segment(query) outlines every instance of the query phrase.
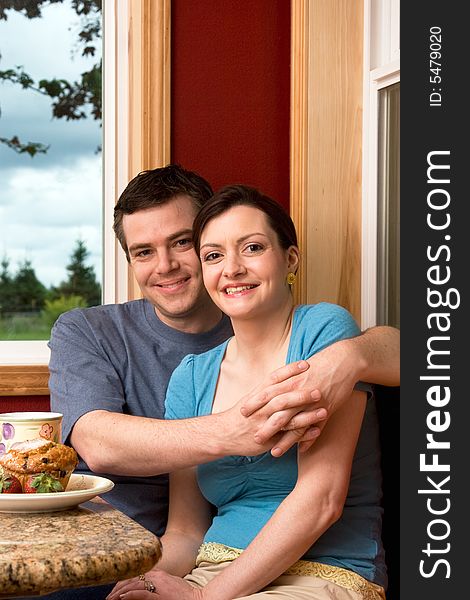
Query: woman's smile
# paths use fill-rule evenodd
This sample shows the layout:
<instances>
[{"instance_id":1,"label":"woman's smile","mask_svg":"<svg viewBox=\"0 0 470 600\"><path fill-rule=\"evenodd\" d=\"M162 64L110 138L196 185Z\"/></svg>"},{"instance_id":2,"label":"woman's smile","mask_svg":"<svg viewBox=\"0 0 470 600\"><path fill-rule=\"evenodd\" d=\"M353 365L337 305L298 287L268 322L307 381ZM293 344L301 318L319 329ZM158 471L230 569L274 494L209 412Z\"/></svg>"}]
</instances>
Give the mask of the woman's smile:
<instances>
[{"instance_id":1,"label":"woman's smile","mask_svg":"<svg viewBox=\"0 0 470 600\"><path fill-rule=\"evenodd\" d=\"M254 289L258 287L259 284L231 284L226 286L222 289L223 293L229 296L239 296Z\"/></svg>"}]
</instances>

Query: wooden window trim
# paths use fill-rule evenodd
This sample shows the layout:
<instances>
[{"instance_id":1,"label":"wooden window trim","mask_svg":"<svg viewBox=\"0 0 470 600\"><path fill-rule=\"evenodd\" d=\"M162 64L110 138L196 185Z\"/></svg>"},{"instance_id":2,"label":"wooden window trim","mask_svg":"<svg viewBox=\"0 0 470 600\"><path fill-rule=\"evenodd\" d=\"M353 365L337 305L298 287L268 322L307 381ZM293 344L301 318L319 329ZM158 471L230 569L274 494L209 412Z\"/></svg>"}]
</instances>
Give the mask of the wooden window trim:
<instances>
[{"instance_id":1,"label":"wooden window trim","mask_svg":"<svg viewBox=\"0 0 470 600\"><path fill-rule=\"evenodd\" d=\"M156 2L152 0L132 0L129 5L129 149L128 164L129 180L143 170L161 167L170 162L171 116L170 112L171 102L171 0L163 0ZM128 300L140 298L141 292L129 267L128 270Z\"/></svg>"},{"instance_id":2,"label":"wooden window trim","mask_svg":"<svg viewBox=\"0 0 470 600\"><path fill-rule=\"evenodd\" d=\"M49 390L48 386L49 372L47 365L0 365L0 396L20 396L49 395Z\"/></svg>"}]
</instances>

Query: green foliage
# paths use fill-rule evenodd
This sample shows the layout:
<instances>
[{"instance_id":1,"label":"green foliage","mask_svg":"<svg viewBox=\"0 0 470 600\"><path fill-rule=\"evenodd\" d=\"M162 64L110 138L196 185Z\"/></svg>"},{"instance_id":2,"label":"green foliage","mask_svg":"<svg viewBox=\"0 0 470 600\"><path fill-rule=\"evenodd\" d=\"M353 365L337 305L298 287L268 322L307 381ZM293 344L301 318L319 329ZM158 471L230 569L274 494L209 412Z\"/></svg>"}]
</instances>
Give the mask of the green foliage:
<instances>
[{"instance_id":1,"label":"green foliage","mask_svg":"<svg viewBox=\"0 0 470 600\"><path fill-rule=\"evenodd\" d=\"M37 278L33 267L30 260L25 259L20 265L16 275L11 281L10 292L10 305L7 310L13 310L16 312L31 312L38 311L43 308L47 292L46 288Z\"/></svg>"},{"instance_id":2,"label":"green foliage","mask_svg":"<svg viewBox=\"0 0 470 600\"><path fill-rule=\"evenodd\" d=\"M21 13L29 19L33 18L42 17L41 9L43 4L63 3L63 0L3 0L0 4L0 19L7 20L7 10L15 10Z\"/></svg>"},{"instance_id":3,"label":"green foliage","mask_svg":"<svg viewBox=\"0 0 470 600\"><path fill-rule=\"evenodd\" d=\"M41 143L28 141L27 143L22 143L17 136L13 136L11 139L0 137L0 143L2 143L19 154L28 153L32 158L36 153L41 153L46 154L50 146L47 146Z\"/></svg>"},{"instance_id":4,"label":"green foliage","mask_svg":"<svg viewBox=\"0 0 470 600\"><path fill-rule=\"evenodd\" d=\"M9 271L9 260L5 255L1 263L2 269L0 273L0 315L10 311L14 310L14 292L13 281Z\"/></svg>"},{"instance_id":5,"label":"green foliage","mask_svg":"<svg viewBox=\"0 0 470 600\"><path fill-rule=\"evenodd\" d=\"M94 269L92 266L86 266L85 262L90 253L82 240L77 240L75 249L73 250L70 263L66 267L69 274L68 279L60 284L58 287L53 289L53 298L58 298L62 296L79 296L85 300L87 307L101 304L101 286L96 280Z\"/></svg>"},{"instance_id":6,"label":"green foliage","mask_svg":"<svg viewBox=\"0 0 470 600\"><path fill-rule=\"evenodd\" d=\"M20 264L16 274L12 277L9 272L9 259L5 256L2 260L1 265L2 269L0 273L0 315L7 313L37 312L41 310L44 304L47 293L47 289L37 278L33 267L30 260L25 260Z\"/></svg>"},{"instance_id":7,"label":"green foliage","mask_svg":"<svg viewBox=\"0 0 470 600\"><path fill-rule=\"evenodd\" d=\"M52 103L52 113L54 118L64 118L67 120L79 120L87 117L86 107L91 107L91 113L96 120L100 120L102 116L101 61L97 64L91 70L82 74L81 81L72 83L62 79L40 80L38 86L38 91L55 99ZM0 79L2 74L0 71Z\"/></svg>"},{"instance_id":8,"label":"green foliage","mask_svg":"<svg viewBox=\"0 0 470 600\"><path fill-rule=\"evenodd\" d=\"M13 315L4 318L0 317L0 340L48 340L50 336L50 332L51 326L46 324L40 313L25 314Z\"/></svg>"},{"instance_id":9,"label":"green foliage","mask_svg":"<svg viewBox=\"0 0 470 600\"><path fill-rule=\"evenodd\" d=\"M82 73L80 81L70 82L64 79L42 79L36 84L33 78L23 70L22 66L0 70L0 82L8 82L50 97L53 118L71 120L86 119L89 113L97 120L102 120L102 62L101 60L88 71ZM82 56L94 56L96 52L96 42L101 36L101 0L72 0L72 6L77 15L81 18L81 29L78 35L78 44L82 49ZM43 5L62 3L64 0L1 0L0 5L0 20L7 20L9 10L15 10L30 19L41 18ZM32 157L39 153L47 153L49 146L40 142L22 142L16 135L11 138L0 137L0 142L20 154L27 153Z\"/></svg>"},{"instance_id":10,"label":"green foliage","mask_svg":"<svg viewBox=\"0 0 470 600\"><path fill-rule=\"evenodd\" d=\"M8 82L19 84L23 89L27 89L32 88L34 84L34 80L27 74L23 71L21 66L18 66L13 69L8 69L4 71L0 71L0 79L4 81L10 81Z\"/></svg>"},{"instance_id":11,"label":"green foliage","mask_svg":"<svg viewBox=\"0 0 470 600\"><path fill-rule=\"evenodd\" d=\"M68 297L62 296L53 300L46 300L44 309L42 312L42 317L43 321L47 326L49 330L61 314L69 310L76 308L83 308L87 306L86 302L82 297L73 295Z\"/></svg>"},{"instance_id":12,"label":"green foliage","mask_svg":"<svg viewBox=\"0 0 470 600\"><path fill-rule=\"evenodd\" d=\"M78 240L67 265L68 279L60 284L57 288L52 287L48 290L37 278L30 260L25 260L20 264L15 275L10 274L10 261L5 255L0 263L0 340L49 340L50 329L61 313L74 309L101 304L101 286L96 280L94 268L85 264L89 252L82 240Z\"/></svg>"}]
</instances>

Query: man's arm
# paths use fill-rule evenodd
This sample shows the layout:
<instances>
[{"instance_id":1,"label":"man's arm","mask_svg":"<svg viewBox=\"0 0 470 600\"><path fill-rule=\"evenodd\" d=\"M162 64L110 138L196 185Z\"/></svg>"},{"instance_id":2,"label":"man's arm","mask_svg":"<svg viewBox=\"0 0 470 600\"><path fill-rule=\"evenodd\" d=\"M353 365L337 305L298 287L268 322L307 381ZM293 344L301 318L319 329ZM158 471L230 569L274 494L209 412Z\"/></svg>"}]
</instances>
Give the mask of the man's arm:
<instances>
[{"instance_id":1,"label":"man's arm","mask_svg":"<svg viewBox=\"0 0 470 600\"><path fill-rule=\"evenodd\" d=\"M256 455L271 449L273 445L280 446L283 453L300 440L307 442L313 440L321 432L315 424L326 417L326 411L322 408L316 411L315 406L320 394L307 390L295 391L283 395L286 405L292 404L294 408L283 411L280 420L274 417L272 427L274 435L261 445L254 436L264 422L272 416L271 405L267 405L248 418L242 416L239 404L224 412L190 419L162 420L129 415L103 410L90 411L79 418L72 429L71 443L93 472L140 476L151 476L207 462L229 455ZM301 431L278 431L288 423L290 417L307 406L308 410L302 420L304 424ZM291 371L300 369L295 363L289 367Z\"/></svg>"},{"instance_id":2,"label":"man's arm","mask_svg":"<svg viewBox=\"0 0 470 600\"><path fill-rule=\"evenodd\" d=\"M346 347L353 346L353 354L357 356L359 367L356 374L359 380L386 386L400 386L400 330L396 328L387 326L377 326L365 330L360 336L348 340L344 340Z\"/></svg>"},{"instance_id":3,"label":"man's arm","mask_svg":"<svg viewBox=\"0 0 470 600\"><path fill-rule=\"evenodd\" d=\"M321 394L321 401L316 408L324 406L330 416L350 397L356 383L361 381L388 386L398 386L400 382L400 333L398 329L386 326L378 326L366 330L361 335L334 343L308 359L309 369L289 378L284 375L287 367L283 367L272 374L272 384L263 390L257 389L244 398L241 409L245 416L251 415L257 410L269 403L275 416L267 420L258 433L256 439L262 444L272 436L277 420L281 419L287 395L296 390L319 390ZM303 418L309 418L307 412L298 412L284 429L300 428L306 425ZM275 445L271 453L280 455ZM327 420L323 420L318 426L322 428ZM307 444L301 448L306 450Z\"/></svg>"}]
</instances>

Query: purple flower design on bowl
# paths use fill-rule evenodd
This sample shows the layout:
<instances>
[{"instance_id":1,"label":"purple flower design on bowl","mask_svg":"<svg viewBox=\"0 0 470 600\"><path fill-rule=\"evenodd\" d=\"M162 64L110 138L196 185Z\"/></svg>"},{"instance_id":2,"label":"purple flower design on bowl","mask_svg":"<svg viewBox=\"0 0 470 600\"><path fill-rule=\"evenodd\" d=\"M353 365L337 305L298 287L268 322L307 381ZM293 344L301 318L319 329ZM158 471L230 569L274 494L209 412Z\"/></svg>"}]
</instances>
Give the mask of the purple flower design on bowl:
<instances>
[{"instance_id":1,"label":"purple flower design on bowl","mask_svg":"<svg viewBox=\"0 0 470 600\"><path fill-rule=\"evenodd\" d=\"M9 423L3 423L3 432L2 430L3 439L8 440L13 439L15 434L15 429L13 425Z\"/></svg>"},{"instance_id":2,"label":"purple flower design on bowl","mask_svg":"<svg viewBox=\"0 0 470 600\"><path fill-rule=\"evenodd\" d=\"M6 449L5 445L6 444L0 443L0 456L1 456L6 453Z\"/></svg>"}]
</instances>

